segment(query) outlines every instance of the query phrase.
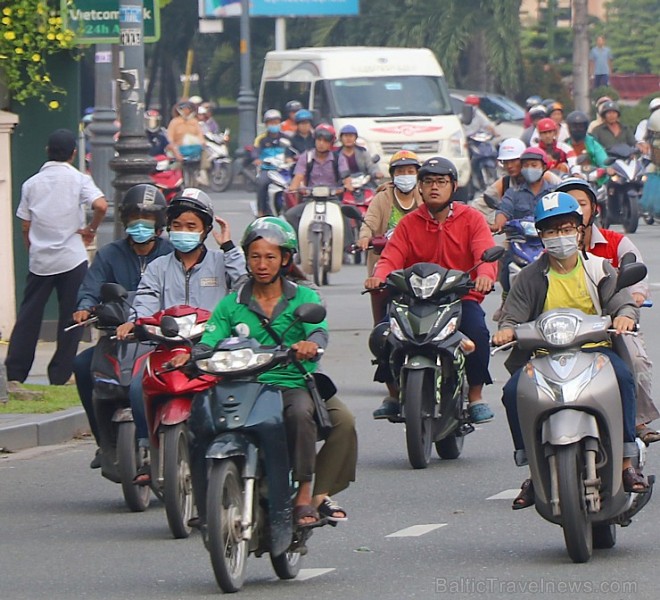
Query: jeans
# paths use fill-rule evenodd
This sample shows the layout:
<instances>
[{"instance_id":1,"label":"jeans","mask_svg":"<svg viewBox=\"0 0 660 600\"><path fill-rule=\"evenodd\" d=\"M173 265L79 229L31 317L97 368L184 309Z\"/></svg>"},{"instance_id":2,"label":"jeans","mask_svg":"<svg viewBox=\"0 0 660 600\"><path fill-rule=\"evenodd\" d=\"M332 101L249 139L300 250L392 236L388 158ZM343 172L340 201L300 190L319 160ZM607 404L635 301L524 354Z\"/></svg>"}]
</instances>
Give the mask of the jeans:
<instances>
[{"instance_id":1,"label":"jeans","mask_svg":"<svg viewBox=\"0 0 660 600\"><path fill-rule=\"evenodd\" d=\"M92 363L95 347L91 347L78 354L75 358L73 364L73 371L75 375L76 385L81 402L87 416L91 431L98 445L100 445L98 427L93 406L93 386L94 384L91 372Z\"/></svg>"},{"instance_id":2,"label":"jeans","mask_svg":"<svg viewBox=\"0 0 660 600\"><path fill-rule=\"evenodd\" d=\"M146 359L139 372L135 373L129 388L129 397L135 425L136 429L136 438L139 440L146 440L149 436L145 410L144 395L142 384L142 378L146 364Z\"/></svg>"}]
</instances>

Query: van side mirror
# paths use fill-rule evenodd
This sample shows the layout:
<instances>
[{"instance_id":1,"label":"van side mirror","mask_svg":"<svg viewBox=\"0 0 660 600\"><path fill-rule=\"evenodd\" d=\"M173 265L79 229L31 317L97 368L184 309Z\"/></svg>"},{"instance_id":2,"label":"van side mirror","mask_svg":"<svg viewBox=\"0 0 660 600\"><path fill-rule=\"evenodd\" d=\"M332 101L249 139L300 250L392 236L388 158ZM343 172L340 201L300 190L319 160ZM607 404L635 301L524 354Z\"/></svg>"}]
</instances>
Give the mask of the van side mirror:
<instances>
[{"instance_id":1,"label":"van side mirror","mask_svg":"<svg viewBox=\"0 0 660 600\"><path fill-rule=\"evenodd\" d=\"M474 118L475 112L474 106L464 103L463 104L461 112L459 117L462 124L467 125L471 124L471 123Z\"/></svg>"}]
</instances>

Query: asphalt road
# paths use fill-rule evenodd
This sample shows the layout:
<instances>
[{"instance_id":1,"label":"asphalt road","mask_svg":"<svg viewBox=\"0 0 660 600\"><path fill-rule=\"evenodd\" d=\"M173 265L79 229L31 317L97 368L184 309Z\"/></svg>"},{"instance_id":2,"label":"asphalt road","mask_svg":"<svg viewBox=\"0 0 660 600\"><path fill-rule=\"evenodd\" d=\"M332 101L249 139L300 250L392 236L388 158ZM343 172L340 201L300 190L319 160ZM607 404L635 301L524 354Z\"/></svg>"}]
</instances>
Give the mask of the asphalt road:
<instances>
[{"instance_id":1,"label":"asphalt road","mask_svg":"<svg viewBox=\"0 0 660 600\"><path fill-rule=\"evenodd\" d=\"M659 500L653 500L628 528L618 530L618 543L613 549L595 551L590 563L575 566L566 555L561 529L542 520L533 509L511 512L510 503L526 473L514 466L506 418L499 397L506 375L500 354L493 359L492 373L497 382L485 391L497 418L467 437L463 454L453 462L434 458L428 469L414 472L407 463L403 426L371 420L371 413L385 393L381 385L371 382L373 370L367 348L370 318L368 297L359 295L365 274L363 266L348 266L331 276L331 285L322 291L330 312L331 344L322 362L357 417L360 451L357 483L336 498L349 510L349 522L315 532L299 578L289 582L277 581L267 558L249 558L247 582L239 595L243 598L287 599L293 597L396 600L404 598L655 598L660 579L655 552L660 534ZM197 533L186 540L171 540L162 506L154 497L148 512L133 515L125 509L120 488L87 468L94 449L90 442L76 441L69 444L31 450L0 459L0 600L42 599L143 599L214 598L218 592L207 553ZM249 196L232 192L217 196L216 209L230 220L236 241L249 219ZM659 226L641 225L634 237L649 265L652 285L660 286ZM653 361L660 365L660 347L654 344L660 324L656 309L644 311L642 323ZM658 472L657 448L651 449L646 473ZM491 296L484 304L491 315L499 300Z\"/></svg>"}]
</instances>

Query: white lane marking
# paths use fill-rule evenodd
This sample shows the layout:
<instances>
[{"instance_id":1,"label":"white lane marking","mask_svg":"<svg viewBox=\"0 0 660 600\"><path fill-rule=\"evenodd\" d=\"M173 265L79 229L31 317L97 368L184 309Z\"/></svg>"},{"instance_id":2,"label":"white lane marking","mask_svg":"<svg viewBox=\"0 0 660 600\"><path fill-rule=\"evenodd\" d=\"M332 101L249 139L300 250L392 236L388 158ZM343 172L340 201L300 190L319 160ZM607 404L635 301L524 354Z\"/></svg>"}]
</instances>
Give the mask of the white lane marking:
<instances>
[{"instance_id":1,"label":"white lane marking","mask_svg":"<svg viewBox=\"0 0 660 600\"><path fill-rule=\"evenodd\" d=\"M335 568L308 568L306 569L301 569L297 577L290 581L296 582L297 581L305 581L309 579L323 575L336 570Z\"/></svg>"},{"instance_id":2,"label":"white lane marking","mask_svg":"<svg viewBox=\"0 0 660 600\"><path fill-rule=\"evenodd\" d=\"M417 537L423 535L432 531L438 529L447 525L446 523L441 523L439 524L435 524L415 525L395 532L385 536L386 538L395 537Z\"/></svg>"},{"instance_id":3,"label":"white lane marking","mask_svg":"<svg viewBox=\"0 0 660 600\"><path fill-rule=\"evenodd\" d=\"M508 489L487 498L487 500L502 500L515 499L520 492L520 489Z\"/></svg>"}]
</instances>

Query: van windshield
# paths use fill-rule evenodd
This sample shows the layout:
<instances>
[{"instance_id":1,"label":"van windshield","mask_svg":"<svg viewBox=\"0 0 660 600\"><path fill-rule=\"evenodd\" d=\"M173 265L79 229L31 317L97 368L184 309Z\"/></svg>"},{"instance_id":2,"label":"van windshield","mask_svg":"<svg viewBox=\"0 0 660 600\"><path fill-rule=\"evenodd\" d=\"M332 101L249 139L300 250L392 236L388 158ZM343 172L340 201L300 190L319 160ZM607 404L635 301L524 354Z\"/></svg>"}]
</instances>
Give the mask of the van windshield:
<instances>
[{"instance_id":1,"label":"van windshield","mask_svg":"<svg viewBox=\"0 0 660 600\"><path fill-rule=\"evenodd\" d=\"M329 80L326 86L331 97L330 102L334 107L335 117L386 117L409 116L432 116L453 114L444 78L429 76L392 76L390 77L370 77Z\"/></svg>"}]
</instances>

